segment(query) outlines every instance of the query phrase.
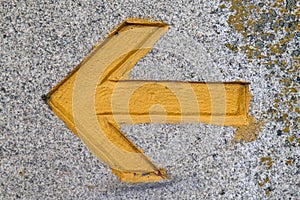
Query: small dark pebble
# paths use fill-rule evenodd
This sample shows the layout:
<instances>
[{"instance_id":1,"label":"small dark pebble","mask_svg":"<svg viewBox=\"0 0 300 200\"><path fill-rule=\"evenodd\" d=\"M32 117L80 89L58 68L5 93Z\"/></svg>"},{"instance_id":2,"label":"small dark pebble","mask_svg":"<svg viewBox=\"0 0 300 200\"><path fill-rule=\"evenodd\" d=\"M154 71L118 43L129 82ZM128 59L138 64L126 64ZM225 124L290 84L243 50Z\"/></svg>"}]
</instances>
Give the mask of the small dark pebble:
<instances>
[{"instance_id":1,"label":"small dark pebble","mask_svg":"<svg viewBox=\"0 0 300 200\"><path fill-rule=\"evenodd\" d=\"M47 103L47 95L45 94L44 93L41 97L42 100L46 103Z\"/></svg>"},{"instance_id":2,"label":"small dark pebble","mask_svg":"<svg viewBox=\"0 0 300 200\"><path fill-rule=\"evenodd\" d=\"M292 53L292 55L296 57L300 56L300 50L298 49L299 50L294 50Z\"/></svg>"},{"instance_id":3,"label":"small dark pebble","mask_svg":"<svg viewBox=\"0 0 300 200\"><path fill-rule=\"evenodd\" d=\"M225 190L223 190L225 189L221 190L220 195L224 195L225 194Z\"/></svg>"},{"instance_id":4,"label":"small dark pebble","mask_svg":"<svg viewBox=\"0 0 300 200\"><path fill-rule=\"evenodd\" d=\"M281 130L277 130L277 136L281 136L282 135L282 131Z\"/></svg>"},{"instance_id":5,"label":"small dark pebble","mask_svg":"<svg viewBox=\"0 0 300 200\"><path fill-rule=\"evenodd\" d=\"M247 37L251 43L252 40L253 42L254 36L250 34L250 35L247 36Z\"/></svg>"}]
</instances>

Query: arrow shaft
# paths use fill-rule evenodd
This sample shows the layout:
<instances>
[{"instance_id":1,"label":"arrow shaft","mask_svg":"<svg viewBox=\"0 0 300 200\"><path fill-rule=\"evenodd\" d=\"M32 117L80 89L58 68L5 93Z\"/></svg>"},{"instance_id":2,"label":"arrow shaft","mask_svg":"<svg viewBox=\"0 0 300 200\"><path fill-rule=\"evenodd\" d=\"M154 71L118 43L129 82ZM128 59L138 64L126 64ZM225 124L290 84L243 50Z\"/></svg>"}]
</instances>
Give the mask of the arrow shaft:
<instances>
[{"instance_id":1,"label":"arrow shaft","mask_svg":"<svg viewBox=\"0 0 300 200\"><path fill-rule=\"evenodd\" d=\"M159 122L163 123L167 122L171 123L186 122L200 122L230 125L239 125L247 123L247 114L250 97L248 93L248 83L242 82L230 82L226 83L216 82L198 82L140 81L127 80L114 83L112 82L106 85L103 85L97 89L96 98L96 113L100 116L106 115L113 116L120 122L131 123L142 123Z\"/></svg>"}]
</instances>

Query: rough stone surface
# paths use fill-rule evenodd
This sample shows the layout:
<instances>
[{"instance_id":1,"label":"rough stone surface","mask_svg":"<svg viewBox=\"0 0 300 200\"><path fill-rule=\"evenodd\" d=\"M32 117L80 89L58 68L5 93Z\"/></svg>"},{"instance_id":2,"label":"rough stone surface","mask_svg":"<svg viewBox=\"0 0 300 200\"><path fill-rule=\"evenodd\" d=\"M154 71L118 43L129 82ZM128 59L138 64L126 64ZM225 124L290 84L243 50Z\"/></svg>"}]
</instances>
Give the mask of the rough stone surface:
<instances>
[{"instance_id":1,"label":"rough stone surface","mask_svg":"<svg viewBox=\"0 0 300 200\"><path fill-rule=\"evenodd\" d=\"M200 1L106 1L14 1L2 0L0 4L1 21L0 52L0 73L0 199L124 199L143 198L152 199L265 199L300 199L300 146L299 107L300 85L299 64L299 1L286 0L268 1L224 1L220 0ZM225 81L242 80L250 82L252 97L250 112L256 119L264 123L258 139L249 143L232 143L235 128L200 124L182 124L174 125L144 124L123 126L122 130L135 142L157 163L168 170L171 180L160 183L132 185L120 182L103 163L97 160L86 147L51 111L41 98L77 65L98 41L104 39L112 29L127 17L149 18L170 24L170 29L147 56L140 61L131 73L131 79L181 80L188 81ZM241 12L241 9L248 10L253 8L253 12Z\"/></svg>"}]
</instances>

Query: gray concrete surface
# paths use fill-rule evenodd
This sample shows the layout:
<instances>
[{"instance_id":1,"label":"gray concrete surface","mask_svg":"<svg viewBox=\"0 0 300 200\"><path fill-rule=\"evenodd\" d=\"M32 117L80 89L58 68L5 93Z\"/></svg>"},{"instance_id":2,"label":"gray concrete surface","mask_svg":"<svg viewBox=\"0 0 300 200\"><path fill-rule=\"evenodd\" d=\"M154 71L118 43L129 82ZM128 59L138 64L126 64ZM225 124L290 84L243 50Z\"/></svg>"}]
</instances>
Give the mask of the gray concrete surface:
<instances>
[{"instance_id":1,"label":"gray concrete surface","mask_svg":"<svg viewBox=\"0 0 300 200\"><path fill-rule=\"evenodd\" d=\"M227 20L238 12L230 1L144 1L12 1L1 0L0 4L1 22L0 71L1 95L0 106L0 199L164 199L300 199L299 96L299 41L299 2L288 0L275 7L273 1L242 3L238 7L250 4L257 5L261 9L247 15L246 21L251 18L258 22L268 10L273 9L277 15L267 14L260 24L247 27L244 35L235 29ZM135 142L157 163L168 170L171 180L159 183L133 185L120 182L103 163L97 160L77 137L51 111L40 97L45 94L73 69L99 40L103 40L113 28L128 17L152 18L170 24L170 30L147 56L139 62L131 73L132 79L153 79L207 81L215 80L222 81L242 80L249 81L253 97L249 111L257 120L264 122L257 140L249 143L232 143L235 128L200 124L184 124L172 125L144 124L124 126L122 130ZM249 58L247 52L242 50L246 45L255 46L266 58ZM281 50L280 54L273 53L270 46L280 42L285 35L291 39L280 46ZM238 49L230 48L225 44L231 44ZM279 10L286 7L286 13ZM277 30L275 26L283 27Z\"/></svg>"}]
</instances>

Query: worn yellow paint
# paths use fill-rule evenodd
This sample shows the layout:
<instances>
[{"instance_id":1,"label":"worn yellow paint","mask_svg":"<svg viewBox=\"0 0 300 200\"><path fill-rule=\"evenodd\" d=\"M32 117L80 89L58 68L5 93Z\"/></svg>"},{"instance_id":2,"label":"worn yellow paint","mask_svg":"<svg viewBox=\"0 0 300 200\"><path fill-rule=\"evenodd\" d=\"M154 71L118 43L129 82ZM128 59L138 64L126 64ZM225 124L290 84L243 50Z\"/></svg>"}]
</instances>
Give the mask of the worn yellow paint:
<instances>
[{"instance_id":1,"label":"worn yellow paint","mask_svg":"<svg viewBox=\"0 0 300 200\"><path fill-rule=\"evenodd\" d=\"M250 98L248 83L239 81L227 83L215 82L210 83L198 82L152 81L141 81L125 80L137 61L143 57L152 47L155 43L168 29L168 25L161 22L153 22L137 19L128 19L113 31L103 43L95 46L90 54L74 69L72 73L50 91L47 101L56 115L60 117L75 134L83 140L96 157L108 164L112 170L122 181L137 182L159 181L168 178L165 170L158 167L134 144L120 131L120 123L153 123L203 122L220 125L227 125L244 126L249 124L248 113Z\"/></svg>"},{"instance_id":2,"label":"worn yellow paint","mask_svg":"<svg viewBox=\"0 0 300 200\"><path fill-rule=\"evenodd\" d=\"M274 161L273 160L271 157L263 157L259 160L262 162L266 164L267 166L268 171L270 169L271 169L272 166Z\"/></svg>"},{"instance_id":3,"label":"worn yellow paint","mask_svg":"<svg viewBox=\"0 0 300 200\"><path fill-rule=\"evenodd\" d=\"M266 178L262 181L264 182L260 182L259 185L260 186L262 187L263 186L267 183L270 183L270 180L268 176L266 176Z\"/></svg>"},{"instance_id":4,"label":"worn yellow paint","mask_svg":"<svg viewBox=\"0 0 300 200\"><path fill-rule=\"evenodd\" d=\"M233 140L235 142L251 142L255 140L256 140L259 135L260 130L262 125L263 125L263 122L255 122L255 121L254 117L249 117L249 125L244 125L238 126L238 129L235 134Z\"/></svg>"},{"instance_id":5,"label":"worn yellow paint","mask_svg":"<svg viewBox=\"0 0 300 200\"><path fill-rule=\"evenodd\" d=\"M286 159L286 164L287 164L291 166L293 164L293 160L288 159L287 161Z\"/></svg>"}]
</instances>

